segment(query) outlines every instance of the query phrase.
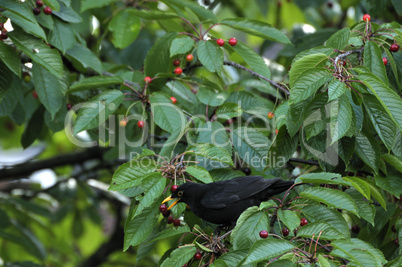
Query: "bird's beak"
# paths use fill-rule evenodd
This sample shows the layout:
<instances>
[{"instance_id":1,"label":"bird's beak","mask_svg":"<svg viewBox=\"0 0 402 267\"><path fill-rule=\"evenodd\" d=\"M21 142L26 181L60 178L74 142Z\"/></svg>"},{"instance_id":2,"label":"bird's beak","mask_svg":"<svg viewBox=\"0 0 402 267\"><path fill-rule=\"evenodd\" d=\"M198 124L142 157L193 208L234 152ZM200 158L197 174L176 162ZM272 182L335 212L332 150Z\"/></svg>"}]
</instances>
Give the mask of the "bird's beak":
<instances>
[{"instance_id":1,"label":"bird's beak","mask_svg":"<svg viewBox=\"0 0 402 267\"><path fill-rule=\"evenodd\" d=\"M180 198L176 199L168 208L169 211L173 206L174 206L180 201ZM173 200L176 198L173 198L170 196L168 197L167 198L163 200L162 204L167 202L171 200Z\"/></svg>"}]
</instances>

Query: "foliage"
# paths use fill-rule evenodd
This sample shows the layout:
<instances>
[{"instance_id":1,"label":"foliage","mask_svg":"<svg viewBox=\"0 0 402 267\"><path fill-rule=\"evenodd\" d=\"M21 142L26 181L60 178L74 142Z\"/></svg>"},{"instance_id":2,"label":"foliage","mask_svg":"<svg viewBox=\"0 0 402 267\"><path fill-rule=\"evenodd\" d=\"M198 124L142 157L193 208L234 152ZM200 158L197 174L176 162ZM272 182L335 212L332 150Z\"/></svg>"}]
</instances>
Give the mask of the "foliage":
<instances>
[{"instance_id":1,"label":"foliage","mask_svg":"<svg viewBox=\"0 0 402 267\"><path fill-rule=\"evenodd\" d=\"M402 259L397 242L402 235L400 212L402 188L402 115L401 111L402 52L389 50L392 44L402 45L402 27L396 21L402 14L402 5L397 1L250 1L190 1L42 0L53 11L51 15L33 15L34 1L1 0L0 5L0 22L7 22L0 43L0 122L6 126L1 129L1 147L31 149L47 147L40 159L0 170L0 244L0 259L8 266L31 266L35 263L50 266L92 266L135 262L141 266L174 266L208 264L212 266L258 266L269 263L274 266L301 266L315 264L321 266L400 266ZM243 212L232 231L227 230L218 238L212 233L216 226L199 219L181 203L164 214L160 213L159 206L164 198L170 195L170 187L189 181L208 183L250 174L269 178L280 177L301 184L284 194ZM58 179L48 189L30 179L25 184L13 181L45 168L52 168ZM318 30L309 33L294 23L309 23ZM113 229L102 229L101 221L115 221ZM362 21L363 10L371 14L371 21ZM265 240L259 236L262 229L271 233ZM234 35L238 43L232 46L226 41ZM172 218L180 220L180 226L170 225ZM198 250L203 254L199 261L193 257ZM277 46L282 49L267 61ZM300 225L300 218L308 219L308 225ZM219 38L226 40L222 47L216 43ZM290 235L284 235L283 228L290 229ZM355 17L347 15L353 8Z\"/></svg>"}]
</instances>

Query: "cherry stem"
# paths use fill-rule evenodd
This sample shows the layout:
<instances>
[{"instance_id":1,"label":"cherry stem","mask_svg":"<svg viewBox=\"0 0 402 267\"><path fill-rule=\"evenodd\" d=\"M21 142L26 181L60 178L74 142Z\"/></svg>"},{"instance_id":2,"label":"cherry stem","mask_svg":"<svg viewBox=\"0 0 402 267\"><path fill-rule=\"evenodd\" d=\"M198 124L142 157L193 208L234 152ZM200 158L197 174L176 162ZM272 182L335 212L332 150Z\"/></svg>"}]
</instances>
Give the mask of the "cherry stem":
<instances>
[{"instance_id":1,"label":"cherry stem","mask_svg":"<svg viewBox=\"0 0 402 267\"><path fill-rule=\"evenodd\" d=\"M196 39L197 41L201 39L200 38L190 33L184 32L180 32L182 33L178 33L178 35L187 35L192 37Z\"/></svg>"},{"instance_id":2,"label":"cherry stem","mask_svg":"<svg viewBox=\"0 0 402 267\"><path fill-rule=\"evenodd\" d=\"M126 82L122 84L129 88L133 91L141 98L142 96L140 93L127 83Z\"/></svg>"},{"instance_id":3,"label":"cherry stem","mask_svg":"<svg viewBox=\"0 0 402 267\"><path fill-rule=\"evenodd\" d=\"M203 39L205 35L206 34L214 27L218 25L220 25L220 23L217 23L212 25L202 34L201 38Z\"/></svg>"},{"instance_id":4,"label":"cherry stem","mask_svg":"<svg viewBox=\"0 0 402 267\"><path fill-rule=\"evenodd\" d=\"M191 22L186 19L182 17L180 18L185 22L197 33L198 37L201 37L200 32L199 34L196 28L195 28Z\"/></svg>"}]
</instances>

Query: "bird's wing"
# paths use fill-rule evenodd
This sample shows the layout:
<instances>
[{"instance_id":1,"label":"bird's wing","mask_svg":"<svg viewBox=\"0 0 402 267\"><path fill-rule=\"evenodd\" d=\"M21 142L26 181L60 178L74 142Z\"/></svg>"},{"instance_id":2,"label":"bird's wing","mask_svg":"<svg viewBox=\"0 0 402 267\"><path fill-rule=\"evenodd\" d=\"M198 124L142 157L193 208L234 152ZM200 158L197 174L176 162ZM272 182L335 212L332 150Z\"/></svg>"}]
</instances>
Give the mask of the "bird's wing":
<instances>
[{"instance_id":1,"label":"bird's wing","mask_svg":"<svg viewBox=\"0 0 402 267\"><path fill-rule=\"evenodd\" d=\"M230 180L214 183L201 198L200 202L205 208L219 209L223 208L230 204L252 196L260 192L280 179L272 179L268 180L263 178L259 176L247 176L245 177L240 177Z\"/></svg>"}]
</instances>

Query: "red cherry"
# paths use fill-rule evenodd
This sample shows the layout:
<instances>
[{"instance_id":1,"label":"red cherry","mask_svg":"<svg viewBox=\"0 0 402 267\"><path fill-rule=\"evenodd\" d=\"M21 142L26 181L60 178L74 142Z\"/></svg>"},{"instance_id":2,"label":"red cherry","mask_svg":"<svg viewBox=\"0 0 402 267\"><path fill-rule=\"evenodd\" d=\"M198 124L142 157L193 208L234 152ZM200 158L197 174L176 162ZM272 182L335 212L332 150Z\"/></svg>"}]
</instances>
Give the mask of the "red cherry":
<instances>
[{"instance_id":1,"label":"red cherry","mask_svg":"<svg viewBox=\"0 0 402 267\"><path fill-rule=\"evenodd\" d=\"M371 18L369 14L365 14L364 16L363 14L363 21L367 21L366 22L370 21Z\"/></svg>"},{"instance_id":2,"label":"red cherry","mask_svg":"<svg viewBox=\"0 0 402 267\"><path fill-rule=\"evenodd\" d=\"M308 222L306 218L302 218L300 221L300 226L303 226L308 224Z\"/></svg>"},{"instance_id":3,"label":"red cherry","mask_svg":"<svg viewBox=\"0 0 402 267\"><path fill-rule=\"evenodd\" d=\"M390 47L390 51L393 52L397 52L398 51L400 47L397 43L393 43Z\"/></svg>"},{"instance_id":4,"label":"red cherry","mask_svg":"<svg viewBox=\"0 0 402 267\"><path fill-rule=\"evenodd\" d=\"M152 82L152 78L148 76L147 75L144 79L144 82L147 83L147 84Z\"/></svg>"},{"instance_id":5,"label":"red cherry","mask_svg":"<svg viewBox=\"0 0 402 267\"><path fill-rule=\"evenodd\" d=\"M44 8L44 12L47 16L48 15L52 14L52 9L50 7L46 7Z\"/></svg>"},{"instance_id":6,"label":"red cherry","mask_svg":"<svg viewBox=\"0 0 402 267\"><path fill-rule=\"evenodd\" d=\"M171 98L170 96L170 100L171 100L173 104L176 104L177 100L176 98L172 96Z\"/></svg>"},{"instance_id":7,"label":"red cherry","mask_svg":"<svg viewBox=\"0 0 402 267\"><path fill-rule=\"evenodd\" d=\"M71 103L67 103L66 106L68 111L71 110L72 106L72 104Z\"/></svg>"},{"instance_id":8,"label":"red cherry","mask_svg":"<svg viewBox=\"0 0 402 267\"><path fill-rule=\"evenodd\" d=\"M181 226L179 225L181 224L179 219L174 219L173 221L173 225L177 227L177 226Z\"/></svg>"},{"instance_id":9,"label":"red cherry","mask_svg":"<svg viewBox=\"0 0 402 267\"><path fill-rule=\"evenodd\" d=\"M195 57L191 54L189 54L186 56L186 60L189 62L191 62L194 58Z\"/></svg>"},{"instance_id":10,"label":"red cherry","mask_svg":"<svg viewBox=\"0 0 402 267\"><path fill-rule=\"evenodd\" d=\"M269 119L275 118L273 117L275 116L273 112L269 112L267 116Z\"/></svg>"},{"instance_id":11,"label":"red cherry","mask_svg":"<svg viewBox=\"0 0 402 267\"><path fill-rule=\"evenodd\" d=\"M36 0L36 4L38 7L42 7L44 4L42 0Z\"/></svg>"},{"instance_id":12,"label":"red cherry","mask_svg":"<svg viewBox=\"0 0 402 267\"><path fill-rule=\"evenodd\" d=\"M277 135L279 131L278 130L277 128L275 131L275 132Z\"/></svg>"},{"instance_id":13,"label":"red cherry","mask_svg":"<svg viewBox=\"0 0 402 267\"><path fill-rule=\"evenodd\" d=\"M223 39L217 39L216 43L220 46L223 46L225 42Z\"/></svg>"},{"instance_id":14,"label":"red cherry","mask_svg":"<svg viewBox=\"0 0 402 267\"><path fill-rule=\"evenodd\" d=\"M4 40L8 38L8 36L6 32L7 31L2 31L0 35L0 39Z\"/></svg>"},{"instance_id":15,"label":"red cherry","mask_svg":"<svg viewBox=\"0 0 402 267\"><path fill-rule=\"evenodd\" d=\"M384 65L387 65L388 63L388 61L386 57L384 57L382 58Z\"/></svg>"},{"instance_id":16,"label":"red cherry","mask_svg":"<svg viewBox=\"0 0 402 267\"><path fill-rule=\"evenodd\" d=\"M181 62L180 61L179 59L175 59L173 62L174 67L175 66L179 66Z\"/></svg>"},{"instance_id":17,"label":"red cherry","mask_svg":"<svg viewBox=\"0 0 402 267\"><path fill-rule=\"evenodd\" d=\"M236 37L235 39L234 37L229 39L229 43L231 46L235 46L237 43Z\"/></svg>"},{"instance_id":18,"label":"red cherry","mask_svg":"<svg viewBox=\"0 0 402 267\"><path fill-rule=\"evenodd\" d=\"M143 128L144 126L144 121L140 121L142 120L138 121L137 125L139 128Z\"/></svg>"},{"instance_id":19,"label":"red cherry","mask_svg":"<svg viewBox=\"0 0 402 267\"><path fill-rule=\"evenodd\" d=\"M267 238L268 236L268 232L266 230L262 230L262 232L261 230L259 234L261 238Z\"/></svg>"},{"instance_id":20,"label":"red cherry","mask_svg":"<svg viewBox=\"0 0 402 267\"><path fill-rule=\"evenodd\" d=\"M161 204L159 207L160 212L166 212L167 210L167 206L165 204Z\"/></svg>"},{"instance_id":21,"label":"red cherry","mask_svg":"<svg viewBox=\"0 0 402 267\"><path fill-rule=\"evenodd\" d=\"M360 228L359 225L353 225L351 229L352 232L358 234L360 232Z\"/></svg>"},{"instance_id":22,"label":"red cherry","mask_svg":"<svg viewBox=\"0 0 402 267\"><path fill-rule=\"evenodd\" d=\"M175 74L180 75L182 74L183 70L179 67L178 67L174 70Z\"/></svg>"},{"instance_id":23,"label":"red cherry","mask_svg":"<svg viewBox=\"0 0 402 267\"><path fill-rule=\"evenodd\" d=\"M36 100L38 97L38 95L36 91L34 91L33 90L32 95Z\"/></svg>"},{"instance_id":24,"label":"red cherry","mask_svg":"<svg viewBox=\"0 0 402 267\"><path fill-rule=\"evenodd\" d=\"M170 210L165 210L167 211L163 211L162 214L164 217L168 217L170 214L171 213Z\"/></svg>"},{"instance_id":25,"label":"red cherry","mask_svg":"<svg viewBox=\"0 0 402 267\"><path fill-rule=\"evenodd\" d=\"M285 228L282 229L282 233L284 236L288 236L289 234L289 229Z\"/></svg>"},{"instance_id":26,"label":"red cherry","mask_svg":"<svg viewBox=\"0 0 402 267\"><path fill-rule=\"evenodd\" d=\"M119 123L121 127L125 127L126 126L128 122L126 118L123 118Z\"/></svg>"},{"instance_id":27,"label":"red cherry","mask_svg":"<svg viewBox=\"0 0 402 267\"><path fill-rule=\"evenodd\" d=\"M348 63L344 60L339 62L343 65L341 66L346 66L346 63Z\"/></svg>"},{"instance_id":28,"label":"red cherry","mask_svg":"<svg viewBox=\"0 0 402 267\"><path fill-rule=\"evenodd\" d=\"M179 187L176 185L172 185L171 187L171 191L172 193L176 191L175 190Z\"/></svg>"},{"instance_id":29,"label":"red cherry","mask_svg":"<svg viewBox=\"0 0 402 267\"><path fill-rule=\"evenodd\" d=\"M32 9L34 10L33 11L34 15L39 15L41 13L41 9L37 7Z\"/></svg>"},{"instance_id":30,"label":"red cherry","mask_svg":"<svg viewBox=\"0 0 402 267\"><path fill-rule=\"evenodd\" d=\"M172 224L174 220L172 216L169 216L167 220L168 225L169 224Z\"/></svg>"},{"instance_id":31,"label":"red cherry","mask_svg":"<svg viewBox=\"0 0 402 267\"><path fill-rule=\"evenodd\" d=\"M202 258L202 254L201 253L197 251L194 256L195 261L196 260L200 260Z\"/></svg>"}]
</instances>

